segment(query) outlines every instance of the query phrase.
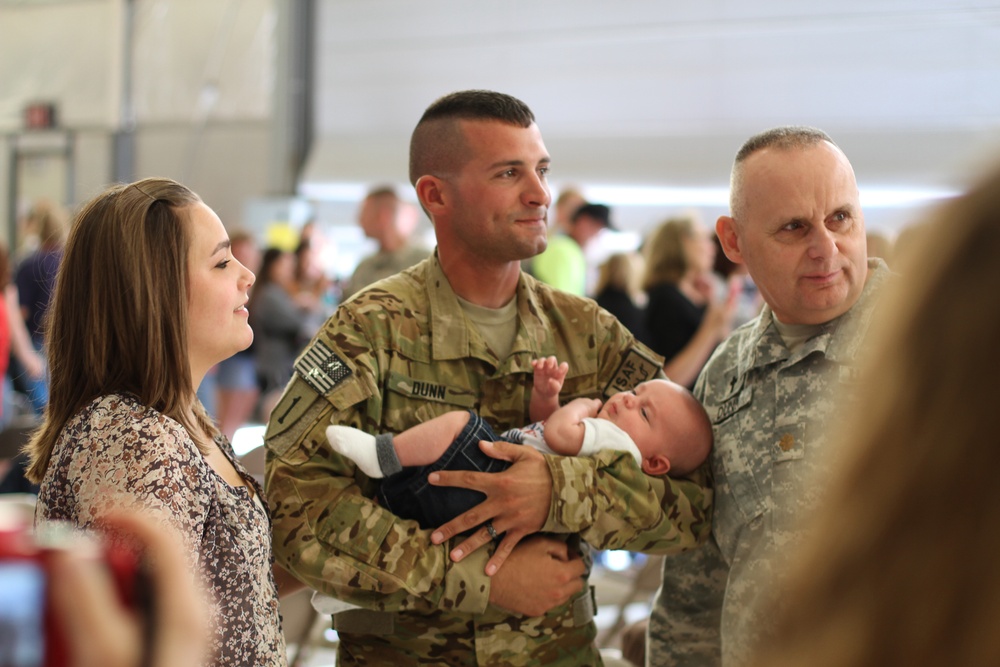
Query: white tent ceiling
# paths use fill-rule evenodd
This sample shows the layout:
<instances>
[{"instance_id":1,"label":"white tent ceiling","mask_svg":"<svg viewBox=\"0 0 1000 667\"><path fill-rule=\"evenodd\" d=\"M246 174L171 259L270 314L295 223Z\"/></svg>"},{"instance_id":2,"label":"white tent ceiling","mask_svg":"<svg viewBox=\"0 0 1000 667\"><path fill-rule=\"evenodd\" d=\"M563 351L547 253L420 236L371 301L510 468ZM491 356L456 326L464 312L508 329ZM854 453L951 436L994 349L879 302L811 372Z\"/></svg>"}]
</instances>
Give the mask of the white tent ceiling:
<instances>
[{"instance_id":1,"label":"white tent ceiling","mask_svg":"<svg viewBox=\"0 0 1000 667\"><path fill-rule=\"evenodd\" d=\"M839 142L853 161L862 188L959 188L983 163L1000 158L1000 3L983 0L956 0L946 4L908 0L848 0L678 3L665 1L523 0L487 4L455 0L415 3L408 0L319 0L318 18L316 124L318 138L305 173L304 187L334 183L405 182L408 136L424 108L439 95L462 88L490 88L514 94L533 107L553 160L553 184L726 187L731 158L743 140L756 131L778 124L808 124L823 128Z\"/></svg>"}]
</instances>

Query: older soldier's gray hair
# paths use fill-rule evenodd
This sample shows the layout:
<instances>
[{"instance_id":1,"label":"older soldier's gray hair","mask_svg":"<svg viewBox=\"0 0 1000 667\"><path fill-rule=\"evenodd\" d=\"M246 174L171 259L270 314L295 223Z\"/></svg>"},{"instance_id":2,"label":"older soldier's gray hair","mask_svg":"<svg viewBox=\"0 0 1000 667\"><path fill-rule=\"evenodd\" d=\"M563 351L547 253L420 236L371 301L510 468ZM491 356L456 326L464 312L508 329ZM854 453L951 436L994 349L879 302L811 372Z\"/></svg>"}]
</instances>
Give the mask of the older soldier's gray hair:
<instances>
[{"instance_id":1,"label":"older soldier's gray hair","mask_svg":"<svg viewBox=\"0 0 1000 667\"><path fill-rule=\"evenodd\" d=\"M738 151L732 168L730 184L730 209L732 218L739 222L744 202L743 189L743 163L750 155L767 148L775 148L781 150L802 149L825 141L835 146L838 146L824 131L808 126L780 126L763 131L749 138Z\"/></svg>"}]
</instances>

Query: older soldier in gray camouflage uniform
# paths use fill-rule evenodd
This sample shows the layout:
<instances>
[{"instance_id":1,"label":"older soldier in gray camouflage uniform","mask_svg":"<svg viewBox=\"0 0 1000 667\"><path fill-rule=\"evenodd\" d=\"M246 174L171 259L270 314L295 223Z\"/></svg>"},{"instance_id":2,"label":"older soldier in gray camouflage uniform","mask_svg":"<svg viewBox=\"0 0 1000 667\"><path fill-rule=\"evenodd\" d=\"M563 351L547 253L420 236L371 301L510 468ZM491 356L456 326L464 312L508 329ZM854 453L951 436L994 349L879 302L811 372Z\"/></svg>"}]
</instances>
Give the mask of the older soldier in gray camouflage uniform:
<instances>
[{"instance_id":1,"label":"older soldier in gray camouflage uniform","mask_svg":"<svg viewBox=\"0 0 1000 667\"><path fill-rule=\"evenodd\" d=\"M344 303L296 361L296 373L273 412L266 435L268 496L272 503L275 559L316 590L362 607L334 616L340 639L338 665L600 665L581 537L595 546L666 552L693 547L708 537L706 482L647 477L627 454L612 451L585 458L544 456L531 448L498 442L490 450L514 464L504 473L441 472L438 482L482 490L487 500L436 531L422 530L415 521L401 520L371 500L377 487L349 460L335 453L324 438L327 425L344 424L372 433L399 432L446 411L472 408L500 431L527 421L533 359L553 355L570 363L563 397L607 397L661 373L662 360L643 346L609 314L590 301L548 288L520 271L520 261L545 249L549 158L530 110L515 98L486 91L464 91L438 99L425 113L412 136L410 174L422 205L433 221L439 247L428 260L372 286ZM490 531L507 534L495 547Z\"/></svg>"},{"instance_id":2,"label":"older soldier in gray camouflage uniform","mask_svg":"<svg viewBox=\"0 0 1000 667\"><path fill-rule=\"evenodd\" d=\"M822 457L832 423L846 417L835 399L851 384L862 345L889 270L881 260L867 260L864 223L854 172L847 158L825 133L811 128L781 126L749 139L736 155L731 182L731 215L719 218L716 230L728 257L747 266L766 303L759 317L735 331L714 353L696 383L695 394L703 402L714 425L715 447L709 461L715 489L712 539L697 550L665 559L663 582L649 623L647 665L739 665L745 660L748 644L766 632L766 622L753 612L769 590L770 577L796 542L795 518L804 507L817 501L818 485L802 483L822 470Z\"/></svg>"}]
</instances>

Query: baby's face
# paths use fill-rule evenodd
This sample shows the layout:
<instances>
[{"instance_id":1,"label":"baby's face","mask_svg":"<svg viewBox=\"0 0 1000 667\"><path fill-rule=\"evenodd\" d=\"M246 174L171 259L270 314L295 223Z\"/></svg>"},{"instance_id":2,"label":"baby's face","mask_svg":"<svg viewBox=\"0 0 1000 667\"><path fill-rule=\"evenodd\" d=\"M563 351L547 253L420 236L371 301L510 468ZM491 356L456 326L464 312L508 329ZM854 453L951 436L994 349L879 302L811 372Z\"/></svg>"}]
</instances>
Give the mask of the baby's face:
<instances>
[{"instance_id":1,"label":"baby's face","mask_svg":"<svg viewBox=\"0 0 1000 667\"><path fill-rule=\"evenodd\" d=\"M667 454L667 444L671 416L675 410L682 409L678 386L666 380L652 380L640 384L632 391L615 394L604 403L597 417L609 420L620 428L632 438L640 452L644 461L654 456Z\"/></svg>"}]
</instances>

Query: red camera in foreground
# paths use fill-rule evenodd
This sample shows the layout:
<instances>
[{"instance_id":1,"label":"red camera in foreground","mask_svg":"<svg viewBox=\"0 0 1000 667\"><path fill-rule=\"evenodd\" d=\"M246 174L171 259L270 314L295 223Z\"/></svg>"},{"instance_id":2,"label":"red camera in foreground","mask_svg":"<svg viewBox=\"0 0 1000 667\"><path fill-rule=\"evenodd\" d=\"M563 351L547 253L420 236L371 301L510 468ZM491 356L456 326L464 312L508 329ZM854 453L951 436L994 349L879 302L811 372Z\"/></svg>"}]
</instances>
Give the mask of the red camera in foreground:
<instances>
[{"instance_id":1,"label":"red camera in foreground","mask_svg":"<svg viewBox=\"0 0 1000 667\"><path fill-rule=\"evenodd\" d=\"M123 605L138 610L147 624L151 623L149 580L136 551L123 541L99 532L82 533L65 525L55 524L37 532L32 529L32 512L30 503L4 500L0 502L0 665L7 667L62 667L70 664L72 647L68 646L59 620L61 616L51 605L51 590L61 583L50 576L50 561L59 552L72 553L74 557L95 558L106 565L114 581ZM68 612L83 614L90 613L81 599L79 608Z\"/></svg>"}]
</instances>

